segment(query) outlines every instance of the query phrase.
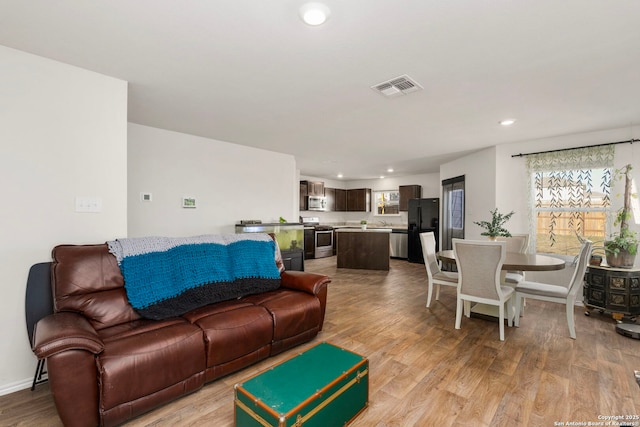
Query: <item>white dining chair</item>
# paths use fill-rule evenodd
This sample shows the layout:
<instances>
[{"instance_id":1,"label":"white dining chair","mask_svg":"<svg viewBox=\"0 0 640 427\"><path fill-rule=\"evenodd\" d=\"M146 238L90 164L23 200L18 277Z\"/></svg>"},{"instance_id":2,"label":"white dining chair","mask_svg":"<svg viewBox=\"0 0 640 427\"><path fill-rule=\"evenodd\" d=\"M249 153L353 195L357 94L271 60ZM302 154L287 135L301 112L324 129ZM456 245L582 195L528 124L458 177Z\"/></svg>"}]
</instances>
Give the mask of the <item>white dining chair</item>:
<instances>
[{"instance_id":1,"label":"white dining chair","mask_svg":"<svg viewBox=\"0 0 640 427\"><path fill-rule=\"evenodd\" d=\"M530 281L524 281L520 283L515 287L516 303L515 326L519 326L519 319L522 308L522 302L523 298L547 301L565 304L567 321L571 338L576 339L574 315L574 306L577 295L582 286L593 243L587 240L583 242L577 261L576 266L568 286L557 285Z\"/></svg>"},{"instance_id":2,"label":"white dining chair","mask_svg":"<svg viewBox=\"0 0 640 427\"><path fill-rule=\"evenodd\" d=\"M511 237L499 237L497 240L506 242L506 251L516 253L525 253L528 251L529 241L529 234L512 234ZM516 270L510 270L505 273L504 282L507 284L514 286L526 279L524 271Z\"/></svg>"},{"instance_id":3,"label":"white dining chair","mask_svg":"<svg viewBox=\"0 0 640 427\"><path fill-rule=\"evenodd\" d=\"M441 285L448 286L457 287L458 283L458 274L455 272L450 272L442 271L436 256L436 247L435 236L433 232L424 232L420 234L421 243L428 279L428 293L426 307L429 308L431 303L434 286L436 291L435 300L439 300L440 289Z\"/></svg>"},{"instance_id":4,"label":"white dining chair","mask_svg":"<svg viewBox=\"0 0 640 427\"><path fill-rule=\"evenodd\" d=\"M501 282L501 271L506 255L506 242L479 241L458 239L452 239L455 257L458 269L457 307L455 328L460 330L463 311L463 303L466 301L498 306L499 310L499 328L500 340L504 342L504 319L507 318L508 325L512 327L513 302L514 288L510 286L503 286ZM465 309L466 314L468 318L470 313Z\"/></svg>"}]
</instances>

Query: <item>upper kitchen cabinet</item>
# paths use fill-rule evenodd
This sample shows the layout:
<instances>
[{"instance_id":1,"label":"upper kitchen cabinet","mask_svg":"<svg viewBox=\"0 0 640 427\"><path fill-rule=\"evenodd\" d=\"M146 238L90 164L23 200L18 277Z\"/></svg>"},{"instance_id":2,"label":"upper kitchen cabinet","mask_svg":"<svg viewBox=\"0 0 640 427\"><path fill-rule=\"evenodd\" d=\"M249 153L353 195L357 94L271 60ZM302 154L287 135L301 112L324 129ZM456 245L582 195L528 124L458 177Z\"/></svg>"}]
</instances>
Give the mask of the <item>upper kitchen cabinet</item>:
<instances>
[{"instance_id":1,"label":"upper kitchen cabinet","mask_svg":"<svg viewBox=\"0 0 640 427\"><path fill-rule=\"evenodd\" d=\"M352 189L346 190L347 196L347 211L358 212L370 212L371 208L371 189Z\"/></svg>"},{"instance_id":2,"label":"upper kitchen cabinet","mask_svg":"<svg viewBox=\"0 0 640 427\"><path fill-rule=\"evenodd\" d=\"M327 203L327 211L347 211L346 190L326 187L324 190Z\"/></svg>"},{"instance_id":3,"label":"upper kitchen cabinet","mask_svg":"<svg viewBox=\"0 0 640 427\"><path fill-rule=\"evenodd\" d=\"M399 202L399 211L408 211L408 199L418 199L422 197L422 187L419 185L405 185L403 186L399 186L399 191L400 195Z\"/></svg>"},{"instance_id":4,"label":"upper kitchen cabinet","mask_svg":"<svg viewBox=\"0 0 640 427\"><path fill-rule=\"evenodd\" d=\"M339 212L347 211L347 190L343 189L335 189L335 211L341 211Z\"/></svg>"},{"instance_id":5,"label":"upper kitchen cabinet","mask_svg":"<svg viewBox=\"0 0 640 427\"><path fill-rule=\"evenodd\" d=\"M324 196L324 182L316 181L300 181L301 186L304 185L306 186L307 196Z\"/></svg>"},{"instance_id":6,"label":"upper kitchen cabinet","mask_svg":"<svg viewBox=\"0 0 640 427\"><path fill-rule=\"evenodd\" d=\"M327 211L335 211L335 189L333 188L328 188L328 187L324 189L326 200L326 207Z\"/></svg>"},{"instance_id":7,"label":"upper kitchen cabinet","mask_svg":"<svg viewBox=\"0 0 640 427\"><path fill-rule=\"evenodd\" d=\"M299 205L299 209L300 211L304 211L308 210L308 193L307 186L306 182L302 181L300 183L300 192Z\"/></svg>"}]
</instances>

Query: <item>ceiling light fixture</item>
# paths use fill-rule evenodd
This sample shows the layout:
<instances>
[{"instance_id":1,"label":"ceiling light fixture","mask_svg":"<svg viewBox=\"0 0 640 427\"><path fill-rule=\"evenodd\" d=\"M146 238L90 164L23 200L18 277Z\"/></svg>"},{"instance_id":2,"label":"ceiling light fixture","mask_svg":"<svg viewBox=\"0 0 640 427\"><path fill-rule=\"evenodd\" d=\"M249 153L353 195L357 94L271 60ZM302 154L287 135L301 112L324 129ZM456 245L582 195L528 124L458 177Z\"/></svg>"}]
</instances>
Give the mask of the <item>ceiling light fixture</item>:
<instances>
[{"instance_id":1,"label":"ceiling light fixture","mask_svg":"<svg viewBox=\"0 0 640 427\"><path fill-rule=\"evenodd\" d=\"M300 9L300 15L305 23L311 26L317 26L323 24L328 18L330 14L330 10L325 4L312 2L304 4Z\"/></svg>"},{"instance_id":2,"label":"ceiling light fixture","mask_svg":"<svg viewBox=\"0 0 640 427\"><path fill-rule=\"evenodd\" d=\"M387 171L388 173L392 173L394 171L393 168L388 168Z\"/></svg>"},{"instance_id":3,"label":"ceiling light fixture","mask_svg":"<svg viewBox=\"0 0 640 427\"><path fill-rule=\"evenodd\" d=\"M337 176L339 178L343 178L343 174L342 173L338 173Z\"/></svg>"},{"instance_id":4,"label":"ceiling light fixture","mask_svg":"<svg viewBox=\"0 0 640 427\"><path fill-rule=\"evenodd\" d=\"M386 177L384 176L380 176L380 179L384 179Z\"/></svg>"},{"instance_id":5,"label":"ceiling light fixture","mask_svg":"<svg viewBox=\"0 0 640 427\"><path fill-rule=\"evenodd\" d=\"M514 119L504 119L499 122L500 125L504 126L508 126L512 125L517 121Z\"/></svg>"}]
</instances>

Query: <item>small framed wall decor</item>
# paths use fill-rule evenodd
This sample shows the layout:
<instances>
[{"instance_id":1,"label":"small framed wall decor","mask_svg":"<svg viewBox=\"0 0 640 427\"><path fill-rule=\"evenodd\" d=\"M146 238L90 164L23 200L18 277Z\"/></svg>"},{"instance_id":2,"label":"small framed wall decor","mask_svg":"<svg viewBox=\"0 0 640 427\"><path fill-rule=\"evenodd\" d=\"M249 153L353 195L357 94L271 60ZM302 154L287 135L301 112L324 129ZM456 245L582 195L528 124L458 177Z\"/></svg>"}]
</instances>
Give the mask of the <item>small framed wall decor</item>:
<instances>
[{"instance_id":1,"label":"small framed wall decor","mask_svg":"<svg viewBox=\"0 0 640 427\"><path fill-rule=\"evenodd\" d=\"M192 197L183 197L182 200L182 207L185 208L196 208L197 206L196 198Z\"/></svg>"}]
</instances>

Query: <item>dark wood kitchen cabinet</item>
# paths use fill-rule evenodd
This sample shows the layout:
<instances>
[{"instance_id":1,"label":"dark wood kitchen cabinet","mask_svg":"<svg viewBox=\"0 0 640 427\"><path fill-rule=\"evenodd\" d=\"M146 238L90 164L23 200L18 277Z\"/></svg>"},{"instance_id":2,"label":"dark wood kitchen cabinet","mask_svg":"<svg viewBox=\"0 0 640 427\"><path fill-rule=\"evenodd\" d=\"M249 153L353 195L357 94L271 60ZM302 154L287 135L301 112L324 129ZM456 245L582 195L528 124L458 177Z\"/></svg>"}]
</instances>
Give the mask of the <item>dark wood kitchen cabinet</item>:
<instances>
[{"instance_id":1,"label":"dark wood kitchen cabinet","mask_svg":"<svg viewBox=\"0 0 640 427\"><path fill-rule=\"evenodd\" d=\"M299 205L299 209L300 211L304 211L308 210L308 200L307 195L308 197L307 184L301 180L300 185L300 192Z\"/></svg>"},{"instance_id":2,"label":"dark wood kitchen cabinet","mask_svg":"<svg viewBox=\"0 0 640 427\"><path fill-rule=\"evenodd\" d=\"M326 210L329 211L335 211L335 189L333 188L328 188L328 187L324 189L327 204L326 205Z\"/></svg>"},{"instance_id":3,"label":"dark wood kitchen cabinet","mask_svg":"<svg viewBox=\"0 0 640 427\"><path fill-rule=\"evenodd\" d=\"M370 212L371 208L371 189L364 188L362 189L351 189L347 190L347 211L354 212Z\"/></svg>"},{"instance_id":4,"label":"dark wood kitchen cabinet","mask_svg":"<svg viewBox=\"0 0 640 427\"><path fill-rule=\"evenodd\" d=\"M316 181L301 181L301 186L306 184L306 188L307 196L324 196L324 182Z\"/></svg>"},{"instance_id":5,"label":"dark wood kitchen cabinet","mask_svg":"<svg viewBox=\"0 0 640 427\"><path fill-rule=\"evenodd\" d=\"M343 189L335 189L335 211L342 212L347 211L347 190Z\"/></svg>"},{"instance_id":6,"label":"dark wood kitchen cabinet","mask_svg":"<svg viewBox=\"0 0 640 427\"><path fill-rule=\"evenodd\" d=\"M339 212L347 210L346 194L346 190L342 189L333 188L325 187L325 195L327 202L327 211L337 211Z\"/></svg>"},{"instance_id":7,"label":"dark wood kitchen cabinet","mask_svg":"<svg viewBox=\"0 0 640 427\"><path fill-rule=\"evenodd\" d=\"M422 187L419 185L404 185L399 187L399 211L408 211L408 199L418 199L422 197Z\"/></svg>"}]
</instances>

